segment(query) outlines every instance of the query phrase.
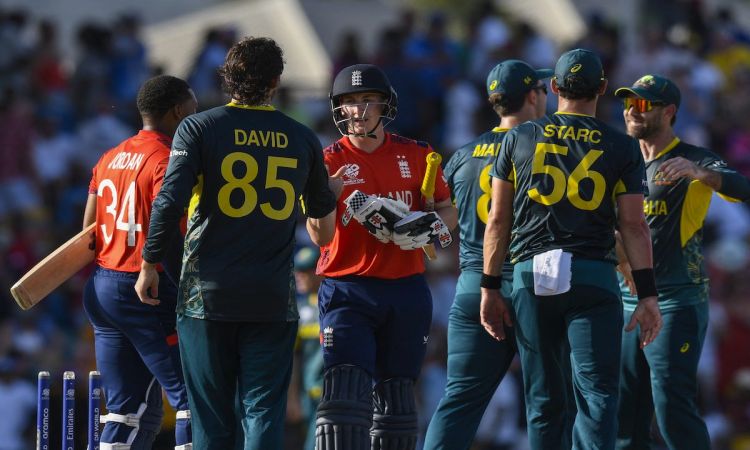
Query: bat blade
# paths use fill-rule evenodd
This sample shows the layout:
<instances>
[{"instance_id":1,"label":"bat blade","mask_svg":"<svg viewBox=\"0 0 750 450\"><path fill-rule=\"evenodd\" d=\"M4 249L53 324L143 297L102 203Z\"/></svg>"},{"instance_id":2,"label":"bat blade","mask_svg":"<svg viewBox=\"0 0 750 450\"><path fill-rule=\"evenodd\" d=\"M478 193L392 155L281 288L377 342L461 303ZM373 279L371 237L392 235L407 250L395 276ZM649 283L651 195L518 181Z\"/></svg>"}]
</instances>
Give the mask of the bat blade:
<instances>
[{"instance_id":1,"label":"bat blade","mask_svg":"<svg viewBox=\"0 0 750 450\"><path fill-rule=\"evenodd\" d=\"M60 246L32 268L10 288L11 295L22 309L27 310L34 306L94 259L95 224L92 224Z\"/></svg>"}]
</instances>

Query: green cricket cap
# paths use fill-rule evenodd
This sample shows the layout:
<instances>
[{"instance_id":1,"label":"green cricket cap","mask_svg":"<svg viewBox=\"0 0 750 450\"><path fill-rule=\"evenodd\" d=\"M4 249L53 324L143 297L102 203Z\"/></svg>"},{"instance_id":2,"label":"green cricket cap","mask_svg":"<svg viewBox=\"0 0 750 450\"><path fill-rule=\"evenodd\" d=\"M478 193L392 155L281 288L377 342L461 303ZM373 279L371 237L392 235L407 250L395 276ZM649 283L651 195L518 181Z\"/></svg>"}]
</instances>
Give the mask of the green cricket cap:
<instances>
[{"instance_id":1,"label":"green cricket cap","mask_svg":"<svg viewBox=\"0 0 750 450\"><path fill-rule=\"evenodd\" d=\"M488 74L486 85L488 95L497 93L512 97L524 95L538 85L539 80L550 78L554 72L550 69L535 69L525 62L520 60L506 60L495 66Z\"/></svg>"},{"instance_id":2,"label":"green cricket cap","mask_svg":"<svg viewBox=\"0 0 750 450\"><path fill-rule=\"evenodd\" d=\"M641 98L653 102L663 103L667 105L673 104L679 107L681 99L681 94L679 89L676 84L667 78L659 75L645 75L637 80L631 87L621 87L615 91L615 96L622 98L633 96Z\"/></svg>"},{"instance_id":3,"label":"green cricket cap","mask_svg":"<svg viewBox=\"0 0 750 450\"><path fill-rule=\"evenodd\" d=\"M555 67L555 79L558 86L564 89L575 90L585 90L598 89L604 79L604 75L602 63L598 55L589 50L578 48L567 52L561 55Z\"/></svg>"}]
</instances>

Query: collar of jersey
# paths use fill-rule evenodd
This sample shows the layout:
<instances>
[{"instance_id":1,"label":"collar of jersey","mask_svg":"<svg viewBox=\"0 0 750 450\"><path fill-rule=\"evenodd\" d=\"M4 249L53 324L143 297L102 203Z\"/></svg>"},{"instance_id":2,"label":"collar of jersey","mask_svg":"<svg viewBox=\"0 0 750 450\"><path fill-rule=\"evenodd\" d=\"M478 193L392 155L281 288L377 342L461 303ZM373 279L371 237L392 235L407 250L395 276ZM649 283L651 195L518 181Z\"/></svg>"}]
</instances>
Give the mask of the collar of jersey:
<instances>
[{"instance_id":1,"label":"collar of jersey","mask_svg":"<svg viewBox=\"0 0 750 450\"><path fill-rule=\"evenodd\" d=\"M384 147L385 149L390 140L390 133L386 132L384 134L384 139L380 146L379 146L371 152L367 152L355 146L351 141L348 136L349 135L344 136L346 139L346 147L358 153L365 155L371 155L378 154Z\"/></svg>"},{"instance_id":2,"label":"collar of jersey","mask_svg":"<svg viewBox=\"0 0 750 450\"><path fill-rule=\"evenodd\" d=\"M275 111L274 106L270 105L246 105L234 102L229 102L226 106L239 108L242 109L254 110L269 111Z\"/></svg>"},{"instance_id":3,"label":"collar of jersey","mask_svg":"<svg viewBox=\"0 0 750 450\"><path fill-rule=\"evenodd\" d=\"M506 132L510 130L510 128L494 127L491 131L495 133L504 132Z\"/></svg>"},{"instance_id":4,"label":"collar of jersey","mask_svg":"<svg viewBox=\"0 0 750 450\"><path fill-rule=\"evenodd\" d=\"M161 131L140 129L138 133L138 136L146 138L162 139L170 141L173 140L169 136L162 132Z\"/></svg>"},{"instance_id":5,"label":"collar of jersey","mask_svg":"<svg viewBox=\"0 0 750 450\"><path fill-rule=\"evenodd\" d=\"M595 117L595 116L587 114L571 112L559 111L558 111L553 114L558 115L570 115L588 117Z\"/></svg>"},{"instance_id":6,"label":"collar of jersey","mask_svg":"<svg viewBox=\"0 0 750 450\"><path fill-rule=\"evenodd\" d=\"M670 151L679 144L680 140L677 136L671 142L652 159L652 161L658 159Z\"/></svg>"}]
</instances>

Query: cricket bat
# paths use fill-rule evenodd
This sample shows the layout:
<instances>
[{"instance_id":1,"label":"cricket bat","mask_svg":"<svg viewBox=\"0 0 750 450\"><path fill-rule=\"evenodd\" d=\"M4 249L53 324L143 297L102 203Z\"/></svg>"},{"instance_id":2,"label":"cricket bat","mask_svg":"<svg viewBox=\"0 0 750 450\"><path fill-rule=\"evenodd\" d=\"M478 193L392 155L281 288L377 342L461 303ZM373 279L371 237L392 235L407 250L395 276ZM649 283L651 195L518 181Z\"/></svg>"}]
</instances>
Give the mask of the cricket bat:
<instances>
[{"instance_id":1,"label":"cricket bat","mask_svg":"<svg viewBox=\"0 0 750 450\"><path fill-rule=\"evenodd\" d=\"M93 223L59 247L31 269L10 288L12 296L22 309L27 310L35 305L88 264L94 260L95 252L95 223Z\"/></svg>"},{"instance_id":2,"label":"cricket bat","mask_svg":"<svg viewBox=\"0 0 750 450\"><path fill-rule=\"evenodd\" d=\"M442 160L441 155L435 152L430 152L426 157L427 165L425 175L421 187L421 193L424 198L425 211L434 211L434 195L435 185L438 169ZM427 244L429 245L422 247L429 260L433 260L437 259L436 250L434 244Z\"/></svg>"}]
</instances>

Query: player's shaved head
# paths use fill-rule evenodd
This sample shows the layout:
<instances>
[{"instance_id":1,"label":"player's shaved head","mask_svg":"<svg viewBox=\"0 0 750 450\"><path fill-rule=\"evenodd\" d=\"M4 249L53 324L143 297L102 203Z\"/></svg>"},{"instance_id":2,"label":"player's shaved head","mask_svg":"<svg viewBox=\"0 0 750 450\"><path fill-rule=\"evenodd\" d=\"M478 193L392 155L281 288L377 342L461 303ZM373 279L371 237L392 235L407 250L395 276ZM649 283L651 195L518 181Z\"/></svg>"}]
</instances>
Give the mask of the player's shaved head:
<instances>
[{"instance_id":1,"label":"player's shaved head","mask_svg":"<svg viewBox=\"0 0 750 450\"><path fill-rule=\"evenodd\" d=\"M145 82L139 91L137 98L137 108L142 116L155 120L159 120L172 108L183 103L192 98L191 88L186 81L176 77L168 75L160 75L150 79Z\"/></svg>"},{"instance_id":2,"label":"player's shaved head","mask_svg":"<svg viewBox=\"0 0 750 450\"><path fill-rule=\"evenodd\" d=\"M224 90L235 100L246 105L258 105L270 101L270 93L275 87L284 67L283 52L273 39L265 38L247 37L236 44L228 51L224 65L219 69L219 73L223 79Z\"/></svg>"}]
</instances>

